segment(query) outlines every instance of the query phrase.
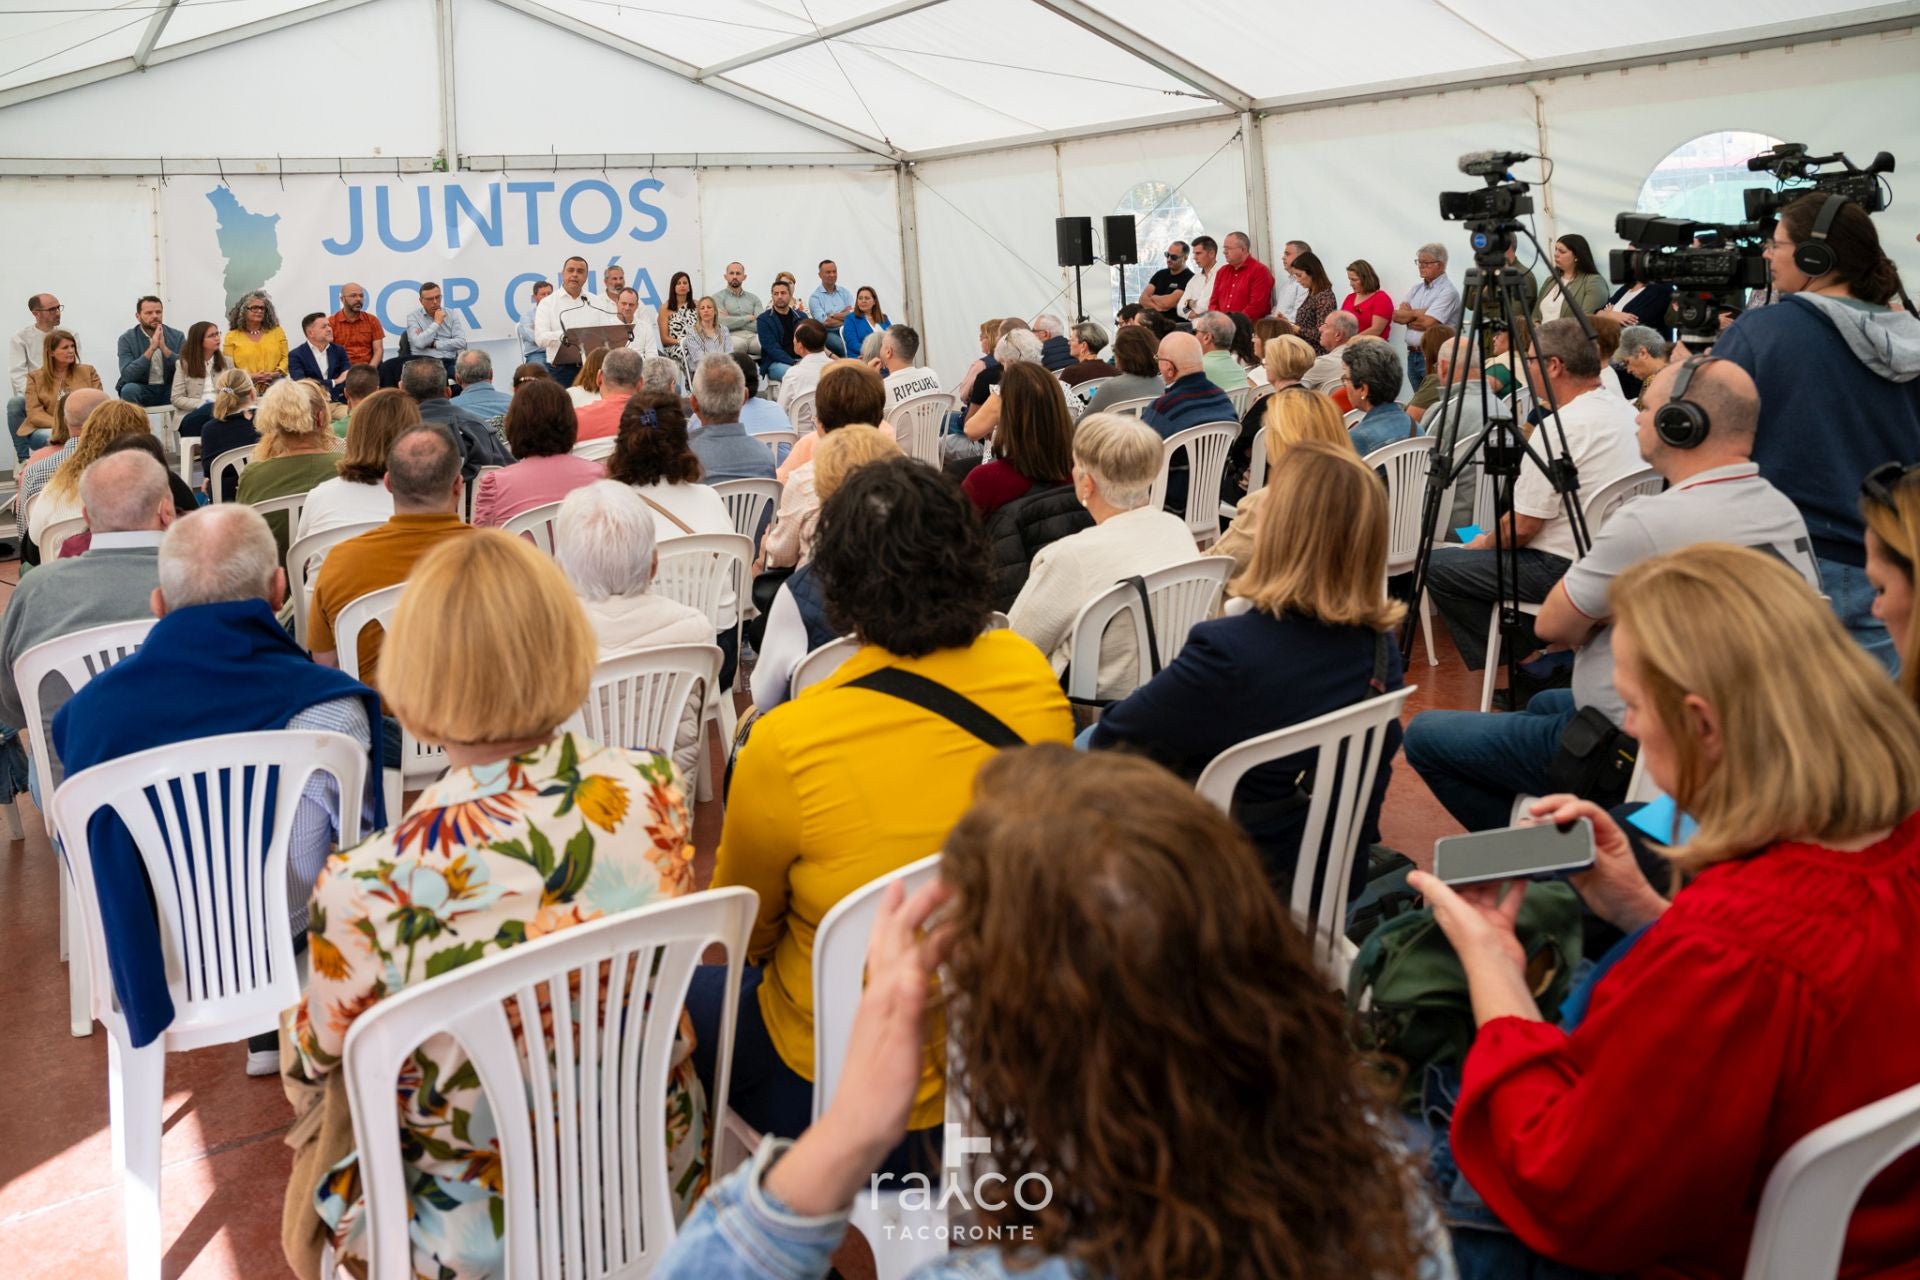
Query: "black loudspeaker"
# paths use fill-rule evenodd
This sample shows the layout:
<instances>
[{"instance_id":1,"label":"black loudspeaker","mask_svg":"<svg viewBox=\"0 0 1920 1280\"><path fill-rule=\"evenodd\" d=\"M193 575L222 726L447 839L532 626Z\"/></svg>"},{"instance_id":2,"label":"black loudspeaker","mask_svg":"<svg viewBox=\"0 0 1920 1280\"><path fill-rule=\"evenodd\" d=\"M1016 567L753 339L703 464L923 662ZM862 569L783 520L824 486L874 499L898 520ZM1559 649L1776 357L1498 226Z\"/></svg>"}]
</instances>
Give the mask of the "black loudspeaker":
<instances>
[{"instance_id":1,"label":"black loudspeaker","mask_svg":"<svg viewBox=\"0 0 1920 1280\"><path fill-rule=\"evenodd\" d=\"M1058 265L1062 267L1076 267L1090 265L1094 262L1092 244L1092 221L1090 217L1061 217L1056 219L1056 234Z\"/></svg>"},{"instance_id":2,"label":"black loudspeaker","mask_svg":"<svg viewBox=\"0 0 1920 1280\"><path fill-rule=\"evenodd\" d=\"M1104 218L1104 236L1106 252L1106 261L1110 264L1133 264L1138 262L1135 218L1130 215L1109 215Z\"/></svg>"}]
</instances>

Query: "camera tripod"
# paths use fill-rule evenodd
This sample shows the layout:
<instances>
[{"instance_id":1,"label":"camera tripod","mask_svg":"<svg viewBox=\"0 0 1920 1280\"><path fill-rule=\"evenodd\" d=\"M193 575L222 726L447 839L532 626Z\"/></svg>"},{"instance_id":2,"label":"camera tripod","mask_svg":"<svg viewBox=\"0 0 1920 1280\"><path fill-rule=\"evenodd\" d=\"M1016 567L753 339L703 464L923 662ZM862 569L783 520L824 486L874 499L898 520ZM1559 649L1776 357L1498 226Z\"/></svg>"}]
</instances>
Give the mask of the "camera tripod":
<instances>
[{"instance_id":1,"label":"camera tripod","mask_svg":"<svg viewBox=\"0 0 1920 1280\"><path fill-rule=\"evenodd\" d=\"M1520 348L1514 320L1527 316L1527 276L1505 258L1516 232L1526 235L1538 251L1538 242L1516 222L1470 223L1475 265L1467 274L1467 296L1476 299L1469 328L1454 337L1452 362L1438 407L1439 417L1423 503L1419 544L1414 561L1410 619L1417 616L1428 582L1435 543L1454 484L1479 458L1492 484L1493 526L1485 531L1493 541L1495 576L1494 606L1508 669L1508 689L1515 689L1521 657L1522 602L1519 593L1519 545L1514 536L1514 491L1523 465L1530 464L1551 481L1572 530L1577 556L1584 554L1590 542L1579 500L1579 479L1555 396L1543 372L1531 380L1547 413L1530 440L1520 429L1520 374L1530 356ZM1510 366L1514 376L1503 394L1492 390L1483 377L1480 390L1483 428L1463 449L1459 445L1469 363L1483 348L1489 324L1498 322L1510 336ZM1550 286L1561 289L1566 316L1576 319L1589 341L1596 341L1591 326L1555 274ZM1410 623L1402 636L1403 664L1411 659L1414 626ZM1494 289L1492 315L1484 291Z\"/></svg>"}]
</instances>

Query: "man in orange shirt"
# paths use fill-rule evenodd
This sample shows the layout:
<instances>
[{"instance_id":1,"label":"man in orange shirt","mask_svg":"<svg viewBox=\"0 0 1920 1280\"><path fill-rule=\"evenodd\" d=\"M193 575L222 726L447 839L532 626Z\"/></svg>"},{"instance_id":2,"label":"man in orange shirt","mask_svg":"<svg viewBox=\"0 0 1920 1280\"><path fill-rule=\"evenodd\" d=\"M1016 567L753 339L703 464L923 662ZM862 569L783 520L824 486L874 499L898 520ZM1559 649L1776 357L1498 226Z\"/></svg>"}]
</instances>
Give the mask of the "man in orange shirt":
<instances>
[{"instance_id":1,"label":"man in orange shirt","mask_svg":"<svg viewBox=\"0 0 1920 1280\"><path fill-rule=\"evenodd\" d=\"M618 436L621 416L628 401L640 389L645 361L640 351L632 349L616 349L608 352L601 367L601 398L577 409L578 441Z\"/></svg>"},{"instance_id":2,"label":"man in orange shirt","mask_svg":"<svg viewBox=\"0 0 1920 1280\"><path fill-rule=\"evenodd\" d=\"M351 364L365 364L379 367L383 356L385 332L378 318L371 312L364 310L366 295L365 288L355 282L343 285L340 292L341 309L329 318L334 339L345 351Z\"/></svg>"}]
</instances>

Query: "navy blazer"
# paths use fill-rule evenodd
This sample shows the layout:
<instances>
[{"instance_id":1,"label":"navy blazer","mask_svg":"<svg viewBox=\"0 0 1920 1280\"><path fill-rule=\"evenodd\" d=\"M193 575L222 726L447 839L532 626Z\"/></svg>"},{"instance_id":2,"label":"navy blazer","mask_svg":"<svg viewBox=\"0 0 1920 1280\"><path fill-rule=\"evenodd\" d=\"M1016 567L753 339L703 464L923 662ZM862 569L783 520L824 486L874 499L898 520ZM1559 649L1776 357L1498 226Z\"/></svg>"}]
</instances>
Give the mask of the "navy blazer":
<instances>
[{"instance_id":1,"label":"navy blazer","mask_svg":"<svg viewBox=\"0 0 1920 1280\"><path fill-rule=\"evenodd\" d=\"M327 385L333 400L344 403L343 390L336 381L350 368L350 360L340 343L331 343L327 349L327 369L323 371L317 367L311 346L304 342L290 349L288 358L289 376L294 380L314 379Z\"/></svg>"},{"instance_id":2,"label":"navy blazer","mask_svg":"<svg viewBox=\"0 0 1920 1280\"><path fill-rule=\"evenodd\" d=\"M1245 740L1338 710L1377 695L1370 683L1378 649L1375 631L1358 626L1331 626L1296 615L1278 617L1256 610L1241 615L1198 623L1175 658L1144 686L1104 711L1090 739L1092 748L1137 748L1187 779L1196 779L1215 755ZM1292 757L1250 771L1235 794L1234 815L1252 838L1273 881L1283 894L1289 893L1308 805L1293 781L1309 760ZM1378 839L1377 821L1402 733L1398 722L1391 724L1361 837L1361 850ZM1399 649L1388 632L1383 693L1403 684ZM1359 856L1349 886L1352 897L1363 890L1368 859Z\"/></svg>"}]
</instances>

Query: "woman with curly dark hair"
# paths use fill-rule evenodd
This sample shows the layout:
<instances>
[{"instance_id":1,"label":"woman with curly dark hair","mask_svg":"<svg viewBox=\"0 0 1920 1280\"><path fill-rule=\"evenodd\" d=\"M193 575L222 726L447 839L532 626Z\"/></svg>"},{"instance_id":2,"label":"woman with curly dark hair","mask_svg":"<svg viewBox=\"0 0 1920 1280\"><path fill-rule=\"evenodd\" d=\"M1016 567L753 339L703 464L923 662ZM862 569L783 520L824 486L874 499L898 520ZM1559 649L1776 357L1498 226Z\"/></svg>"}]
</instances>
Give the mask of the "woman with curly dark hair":
<instances>
[{"instance_id":1,"label":"woman with curly dark hair","mask_svg":"<svg viewBox=\"0 0 1920 1280\"><path fill-rule=\"evenodd\" d=\"M877 877L935 851L971 799L973 774L1006 742L1068 741L1072 715L1045 657L1009 630L988 630L992 592L984 533L955 481L925 464L899 457L856 468L825 503L816 532L812 564L833 626L852 633L861 646L834 674L761 717L738 755L712 884L755 888L761 904L741 990L730 1105L760 1132L796 1137L811 1119L814 1067L812 976L814 929L836 902ZM687 1002L698 1033L697 1068L710 1083L714 1073L712 1046L724 995L724 967L698 973ZM941 1071L931 1065L909 1082L913 1130L935 1128L942 1122ZM991 716L1004 735L990 741L947 715L929 695Z\"/></svg>"},{"instance_id":2,"label":"woman with curly dark hair","mask_svg":"<svg viewBox=\"0 0 1920 1280\"><path fill-rule=\"evenodd\" d=\"M1451 1274L1432 1216L1407 1161L1369 1116L1382 1110L1347 1047L1342 1010L1234 823L1165 771L1140 758L1096 758L1044 745L1004 753L977 772L974 804L944 838L941 879L908 899L895 887L880 906L845 1073L823 1118L782 1155L769 1150L706 1196L656 1275L730 1279L754 1274L755 1256L778 1255L780 1275L824 1275L853 1199L905 1128L923 1063L923 1018L933 969L945 957L974 1131L987 1139L996 1180L961 1186L980 1211L967 1226L1000 1241L923 1265L915 1280L1218 1277L1395 1280ZM949 915L931 934L923 926L944 905Z\"/></svg>"}]
</instances>

